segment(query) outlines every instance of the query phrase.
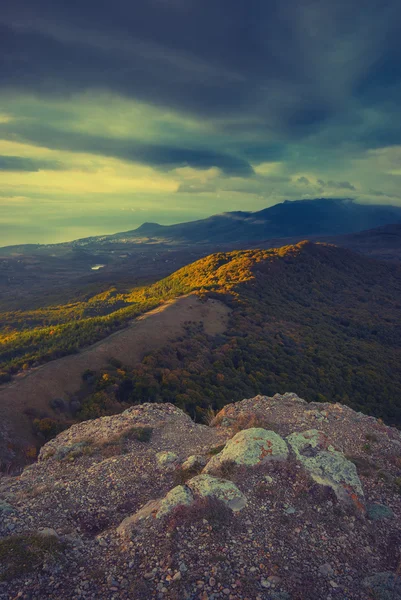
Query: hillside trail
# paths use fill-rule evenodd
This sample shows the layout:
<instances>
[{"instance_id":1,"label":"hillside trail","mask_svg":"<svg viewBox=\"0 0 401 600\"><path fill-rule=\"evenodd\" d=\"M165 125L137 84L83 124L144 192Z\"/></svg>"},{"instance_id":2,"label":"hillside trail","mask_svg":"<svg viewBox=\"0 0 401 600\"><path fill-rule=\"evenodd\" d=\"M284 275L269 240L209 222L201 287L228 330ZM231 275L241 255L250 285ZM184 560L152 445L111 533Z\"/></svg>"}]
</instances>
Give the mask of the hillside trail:
<instances>
[{"instance_id":1,"label":"hillside trail","mask_svg":"<svg viewBox=\"0 0 401 600\"><path fill-rule=\"evenodd\" d=\"M202 323L205 333L212 335L224 332L227 326L230 309L218 300L209 299L205 302L195 295L187 295L167 302L135 319L124 329L116 332L76 354L57 359L16 377L14 381L0 388L0 458L2 454L2 446L11 444L33 443L34 439L30 419L25 413L26 409L33 408L40 412L52 413L49 403L52 399L59 397L67 399L79 390L82 382L82 373L87 369L98 370L105 367L110 358L118 359L131 368L140 362L145 354L164 346L177 337L186 335L185 325L189 322Z\"/></svg>"}]
</instances>

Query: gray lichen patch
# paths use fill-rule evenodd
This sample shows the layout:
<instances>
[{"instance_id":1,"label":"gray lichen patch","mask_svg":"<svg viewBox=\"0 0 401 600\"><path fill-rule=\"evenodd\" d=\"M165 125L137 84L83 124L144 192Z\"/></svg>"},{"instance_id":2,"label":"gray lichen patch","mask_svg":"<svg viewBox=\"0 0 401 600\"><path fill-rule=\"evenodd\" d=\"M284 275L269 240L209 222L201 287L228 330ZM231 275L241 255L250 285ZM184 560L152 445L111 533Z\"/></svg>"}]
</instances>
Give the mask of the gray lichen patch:
<instances>
[{"instance_id":1,"label":"gray lichen patch","mask_svg":"<svg viewBox=\"0 0 401 600\"><path fill-rule=\"evenodd\" d=\"M182 505L189 505L194 501L194 497L189 488L186 486L179 485L169 491L161 502L159 510L157 512L156 516L158 519L163 517L171 512L175 507Z\"/></svg>"},{"instance_id":2,"label":"gray lichen patch","mask_svg":"<svg viewBox=\"0 0 401 600\"><path fill-rule=\"evenodd\" d=\"M294 433L287 437L287 440L294 452L297 459L310 474L317 483L330 486L334 491L339 500L355 500L363 498L364 494L357 472L355 465L345 457L342 453L337 451L327 443L327 438L320 432L316 430L309 430L302 433Z\"/></svg>"},{"instance_id":3,"label":"gray lichen patch","mask_svg":"<svg viewBox=\"0 0 401 600\"><path fill-rule=\"evenodd\" d=\"M162 468L170 468L174 466L174 465L178 460L178 456L176 453L169 451L165 451L167 452L160 452L156 454L156 458L158 466Z\"/></svg>"},{"instance_id":4,"label":"gray lichen patch","mask_svg":"<svg viewBox=\"0 0 401 600\"><path fill-rule=\"evenodd\" d=\"M251 428L239 432L230 440L227 443L223 450L209 461L204 470L205 473L211 473L218 469L221 464L228 461L236 463L237 465L254 466L272 460L287 460L289 452L287 444L277 433L260 428Z\"/></svg>"},{"instance_id":5,"label":"gray lichen patch","mask_svg":"<svg viewBox=\"0 0 401 600\"><path fill-rule=\"evenodd\" d=\"M206 474L202 474L193 478L187 482L188 486L195 495L203 497L208 496L213 496L224 502L226 504L234 511L238 511L245 507L247 502L246 498L235 484L231 481L222 479Z\"/></svg>"}]
</instances>

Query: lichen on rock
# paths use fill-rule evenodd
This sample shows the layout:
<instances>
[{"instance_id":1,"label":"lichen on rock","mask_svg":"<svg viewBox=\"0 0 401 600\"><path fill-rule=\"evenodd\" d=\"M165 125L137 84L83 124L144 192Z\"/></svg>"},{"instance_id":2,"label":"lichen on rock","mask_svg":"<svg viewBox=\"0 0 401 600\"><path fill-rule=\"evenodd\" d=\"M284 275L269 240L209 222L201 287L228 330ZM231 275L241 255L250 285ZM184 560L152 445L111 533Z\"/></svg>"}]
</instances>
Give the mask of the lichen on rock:
<instances>
[{"instance_id":1,"label":"lichen on rock","mask_svg":"<svg viewBox=\"0 0 401 600\"><path fill-rule=\"evenodd\" d=\"M167 452L160 452L156 454L156 458L158 466L162 468L171 468L178 460L178 456L176 453L169 451L165 451Z\"/></svg>"},{"instance_id":2,"label":"lichen on rock","mask_svg":"<svg viewBox=\"0 0 401 600\"><path fill-rule=\"evenodd\" d=\"M246 503L246 498L239 489L233 482L206 474L201 474L189 480L187 484L195 496L199 496L204 497L209 496L213 496L224 502L226 504L234 511L238 511L245 507Z\"/></svg>"},{"instance_id":3,"label":"lichen on rock","mask_svg":"<svg viewBox=\"0 0 401 600\"><path fill-rule=\"evenodd\" d=\"M289 451L286 442L277 433L260 428L250 428L239 432L229 441L221 452L210 460L204 469L204 473L213 473L226 461L234 462L238 465L253 466L272 460L284 460L288 458Z\"/></svg>"},{"instance_id":4,"label":"lichen on rock","mask_svg":"<svg viewBox=\"0 0 401 600\"><path fill-rule=\"evenodd\" d=\"M179 485L174 488L168 492L161 502L161 503L156 515L157 518L161 518L169 513L176 507L180 505L189 505L193 502L194 498L193 494L187 486Z\"/></svg>"},{"instance_id":5,"label":"lichen on rock","mask_svg":"<svg viewBox=\"0 0 401 600\"><path fill-rule=\"evenodd\" d=\"M362 501L364 494L357 472L355 465L345 457L343 453L337 451L329 444L327 436L317 430L313 429L300 433L294 433L288 436L287 440L295 454L296 458L303 466L317 483L331 487L340 501L351 501L360 508L363 508Z\"/></svg>"},{"instance_id":6,"label":"lichen on rock","mask_svg":"<svg viewBox=\"0 0 401 600\"><path fill-rule=\"evenodd\" d=\"M204 467L207 462L207 459L202 455L190 455L184 462L181 466L181 468L185 470L189 470L196 469Z\"/></svg>"}]
</instances>

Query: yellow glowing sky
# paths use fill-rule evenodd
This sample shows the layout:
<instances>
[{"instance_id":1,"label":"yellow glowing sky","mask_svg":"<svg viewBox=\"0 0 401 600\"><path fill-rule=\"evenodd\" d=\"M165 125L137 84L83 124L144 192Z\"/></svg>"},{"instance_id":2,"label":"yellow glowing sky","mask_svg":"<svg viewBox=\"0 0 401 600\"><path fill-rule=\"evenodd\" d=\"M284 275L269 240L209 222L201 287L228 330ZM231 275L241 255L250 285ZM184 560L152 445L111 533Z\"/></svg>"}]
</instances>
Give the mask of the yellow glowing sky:
<instances>
[{"instance_id":1,"label":"yellow glowing sky","mask_svg":"<svg viewBox=\"0 0 401 600\"><path fill-rule=\"evenodd\" d=\"M249 142L246 128L233 134L230 121L197 118L109 94L81 94L65 99L46 99L14 93L0 96L0 157L16 157L31 160L34 167L0 169L0 221L1 245L32 242L53 242L80 237L132 229L147 221L170 223L194 219L229 210L257 210L284 200L322 196L353 197L365 202L382 202L400 204L399 187L401 145L360 152L345 162L338 155L333 163L321 160L318 152L305 153L294 143L279 160L250 160L253 174L225 171L224 167L190 164L156 164L152 155L154 144L166 148L195 148L207 151L213 138L213 150L222 155L239 156L239 149ZM130 155L130 143L135 147L139 144L144 156L138 160ZM253 133L253 141L258 140L258 133Z\"/></svg>"}]
</instances>

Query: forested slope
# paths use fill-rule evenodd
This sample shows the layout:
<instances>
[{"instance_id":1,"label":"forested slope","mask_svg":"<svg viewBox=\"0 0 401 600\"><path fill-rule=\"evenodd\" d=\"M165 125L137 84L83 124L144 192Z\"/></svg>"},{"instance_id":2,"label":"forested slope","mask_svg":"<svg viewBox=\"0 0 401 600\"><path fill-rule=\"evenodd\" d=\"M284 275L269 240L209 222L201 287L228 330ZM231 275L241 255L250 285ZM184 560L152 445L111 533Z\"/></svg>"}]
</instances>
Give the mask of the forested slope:
<instances>
[{"instance_id":1,"label":"forested slope","mask_svg":"<svg viewBox=\"0 0 401 600\"><path fill-rule=\"evenodd\" d=\"M289 388L312 400L339 401L397 424L401 423L401 326L400 313L401 273L398 267L377 262L336 247L305 242L272 251L250 251L215 254L182 269L159 284L157 289L167 294L191 288L223 300L233 309L227 334L211 337L189 324L190 335L147 355L136 369L130 370L119 364L86 377L86 390L80 417L89 418L118 410L127 403L138 403L150 400L174 402L197 418L202 418L210 407L216 409L231 401L258 393L270 395Z\"/></svg>"}]
</instances>

